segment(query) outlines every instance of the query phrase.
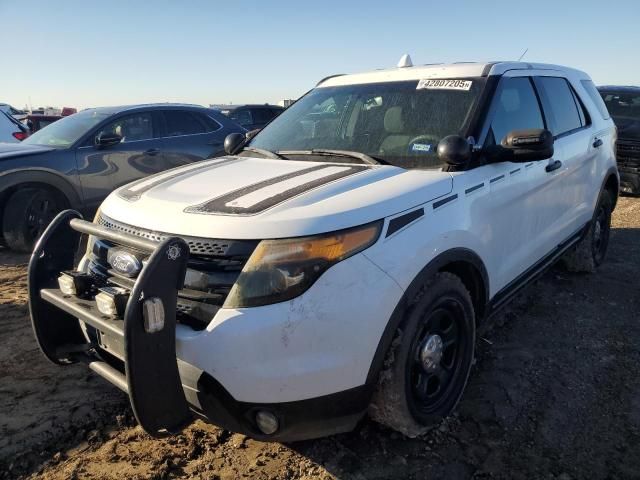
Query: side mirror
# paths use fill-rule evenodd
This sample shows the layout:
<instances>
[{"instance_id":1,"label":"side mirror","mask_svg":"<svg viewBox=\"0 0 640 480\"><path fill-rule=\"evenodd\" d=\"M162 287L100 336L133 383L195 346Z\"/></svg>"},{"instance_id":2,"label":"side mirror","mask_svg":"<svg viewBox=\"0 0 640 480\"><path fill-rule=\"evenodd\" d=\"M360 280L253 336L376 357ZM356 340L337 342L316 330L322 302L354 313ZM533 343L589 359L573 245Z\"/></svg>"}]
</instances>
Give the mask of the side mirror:
<instances>
[{"instance_id":1,"label":"side mirror","mask_svg":"<svg viewBox=\"0 0 640 480\"><path fill-rule=\"evenodd\" d=\"M246 143L247 139L244 134L240 133L232 133L227 135L224 141L224 150L227 154L231 155L235 155L242 147Z\"/></svg>"},{"instance_id":2,"label":"side mirror","mask_svg":"<svg viewBox=\"0 0 640 480\"><path fill-rule=\"evenodd\" d=\"M437 156L440 161L454 167L462 167L471 159L472 153L472 148L469 142L464 138L458 135L449 135L440 140L437 147Z\"/></svg>"},{"instance_id":3,"label":"side mirror","mask_svg":"<svg viewBox=\"0 0 640 480\"><path fill-rule=\"evenodd\" d=\"M553 134L549 131L545 129L531 129L527 130L515 130L508 133L499 146L491 147L487 153L493 161L503 161L520 162L540 160L551 158L554 153L554 141Z\"/></svg>"},{"instance_id":4,"label":"side mirror","mask_svg":"<svg viewBox=\"0 0 640 480\"><path fill-rule=\"evenodd\" d=\"M113 133L102 132L95 137L95 146L98 148L103 148L119 144L122 140L124 138L117 134Z\"/></svg>"}]
</instances>

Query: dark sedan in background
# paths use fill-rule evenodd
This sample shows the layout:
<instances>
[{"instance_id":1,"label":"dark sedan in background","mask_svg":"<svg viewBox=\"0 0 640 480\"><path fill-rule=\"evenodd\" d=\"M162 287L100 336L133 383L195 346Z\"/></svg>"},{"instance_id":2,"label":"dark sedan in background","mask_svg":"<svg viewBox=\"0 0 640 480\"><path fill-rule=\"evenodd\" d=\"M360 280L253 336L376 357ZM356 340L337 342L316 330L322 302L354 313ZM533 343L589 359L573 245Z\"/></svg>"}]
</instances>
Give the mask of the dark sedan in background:
<instances>
[{"instance_id":1,"label":"dark sedan in background","mask_svg":"<svg viewBox=\"0 0 640 480\"><path fill-rule=\"evenodd\" d=\"M630 86L603 86L598 88L610 114L616 125L618 132L616 151L617 162L620 175L621 191L625 193L640 194L640 87Z\"/></svg>"},{"instance_id":2,"label":"dark sedan in background","mask_svg":"<svg viewBox=\"0 0 640 480\"><path fill-rule=\"evenodd\" d=\"M262 104L254 105L222 105L212 107L217 109L236 123L249 131L262 128L268 123L282 112L284 108L276 105Z\"/></svg>"},{"instance_id":3,"label":"dark sedan in background","mask_svg":"<svg viewBox=\"0 0 640 480\"><path fill-rule=\"evenodd\" d=\"M116 188L139 178L178 166L223 154L224 139L230 133L247 131L213 109L190 105L157 104L119 107L91 108L61 119L32 135L20 144L0 144L0 211L3 243L14 250L30 251L33 245L55 214L65 208L74 208L88 215L92 214L107 195Z\"/></svg>"}]
</instances>

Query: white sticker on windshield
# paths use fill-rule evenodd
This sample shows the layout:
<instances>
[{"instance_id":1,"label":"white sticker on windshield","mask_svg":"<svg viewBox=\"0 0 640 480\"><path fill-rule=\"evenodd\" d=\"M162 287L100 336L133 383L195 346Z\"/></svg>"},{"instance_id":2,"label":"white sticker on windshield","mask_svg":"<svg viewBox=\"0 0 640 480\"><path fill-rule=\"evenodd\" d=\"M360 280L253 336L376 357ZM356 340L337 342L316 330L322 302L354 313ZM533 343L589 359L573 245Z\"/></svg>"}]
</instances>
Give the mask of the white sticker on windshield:
<instances>
[{"instance_id":1,"label":"white sticker on windshield","mask_svg":"<svg viewBox=\"0 0 640 480\"><path fill-rule=\"evenodd\" d=\"M472 84L472 80L448 79L420 79L416 88L417 89L433 89L456 90L461 90L466 91L470 90Z\"/></svg>"}]
</instances>

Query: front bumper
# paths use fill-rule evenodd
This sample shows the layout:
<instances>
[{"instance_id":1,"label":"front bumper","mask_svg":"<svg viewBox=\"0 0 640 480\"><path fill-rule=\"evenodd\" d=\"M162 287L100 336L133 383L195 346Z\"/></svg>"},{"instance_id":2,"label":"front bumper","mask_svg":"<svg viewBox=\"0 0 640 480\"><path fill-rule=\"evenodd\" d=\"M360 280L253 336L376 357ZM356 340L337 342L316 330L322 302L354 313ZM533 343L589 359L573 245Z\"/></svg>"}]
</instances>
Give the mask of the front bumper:
<instances>
[{"instance_id":1,"label":"front bumper","mask_svg":"<svg viewBox=\"0 0 640 480\"><path fill-rule=\"evenodd\" d=\"M396 284L363 256L356 256L335 266L318 280L318 285L294 301L251 309L221 309L206 330L196 331L175 321L176 302L189 256L188 247L178 238L168 238L160 244L82 221L76 212L67 211L59 215L49 227L35 249L29 268L29 290L32 321L35 334L45 355L56 364L87 362L92 369L128 393L136 417L143 428L154 436L176 432L198 416L231 430L265 440L291 441L317 437L350 430L365 413L373 388L369 373L372 359L387 321L402 292ZM82 233L152 254L135 282L123 318L111 318L98 312L94 299L65 295L57 288L57 279L61 271L73 269L75 251ZM144 328L143 302L152 297L161 297L166 313L163 331L149 334ZM272 435L262 435L255 422L256 413L262 410L274 413L281 427ZM368 298L354 298L352 286L357 278ZM167 255L171 247L179 247L181 255Z\"/></svg>"},{"instance_id":2,"label":"front bumper","mask_svg":"<svg viewBox=\"0 0 640 480\"><path fill-rule=\"evenodd\" d=\"M193 418L183 391L175 354L175 335L177 294L185 275L188 247L180 238L169 238L159 244L143 239L116 233L82 220L80 214L74 211L64 211L56 217L38 242L30 260L28 276L29 302L33 330L44 354L55 363L64 364L86 359L92 369L128 393L136 419L147 432L156 436L180 431ZM130 293L123 319L101 314L94 301L63 294L56 286L61 271L72 269L81 233L109 238L115 242L151 253L149 260ZM92 355L99 347L84 336L78 319L119 345L124 361L124 372L118 370L114 361ZM145 330L144 310L147 301L159 302L163 311L164 325L160 330L150 333Z\"/></svg>"}]
</instances>

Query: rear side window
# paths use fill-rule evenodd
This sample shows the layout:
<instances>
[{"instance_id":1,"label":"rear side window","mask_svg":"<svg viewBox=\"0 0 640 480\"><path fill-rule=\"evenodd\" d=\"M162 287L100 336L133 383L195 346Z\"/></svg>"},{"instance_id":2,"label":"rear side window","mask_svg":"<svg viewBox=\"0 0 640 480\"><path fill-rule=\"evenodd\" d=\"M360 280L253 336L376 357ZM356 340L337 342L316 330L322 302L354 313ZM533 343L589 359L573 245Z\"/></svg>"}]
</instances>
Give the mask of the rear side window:
<instances>
[{"instance_id":1,"label":"rear side window","mask_svg":"<svg viewBox=\"0 0 640 480\"><path fill-rule=\"evenodd\" d=\"M556 77L536 77L536 83L540 88L541 98L546 117L549 121L551 130L554 136L558 136L576 129L578 129L585 125L578 108L582 108L577 101L571 88L565 78Z\"/></svg>"},{"instance_id":2,"label":"rear side window","mask_svg":"<svg viewBox=\"0 0 640 480\"><path fill-rule=\"evenodd\" d=\"M198 134L207 132L206 131L205 125L194 115L190 112L177 110L169 110L163 112L165 119L167 136L176 136Z\"/></svg>"},{"instance_id":3,"label":"rear side window","mask_svg":"<svg viewBox=\"0 0 640 480\"><path fill-rule=\"evenodd\" d=\"M592 80L581 80L581 83L585 89L587 93L596 106L603 118L604 119L609 119L610 115L606 105Z\"/></svg>"},{"instance_id":4,"label":"rear side window","mask_svg":"<svg viewBox=\"0 0 640 480\"><path fill-rule=\"evenodd\" d=\"M504 78L496 100L495 111L491 126L491 130L495 143L499 144L511 130L536 129L544 129L544 123L537 98L530 80L527 76L517 78Z\"/></svg>"}]
</instances>

